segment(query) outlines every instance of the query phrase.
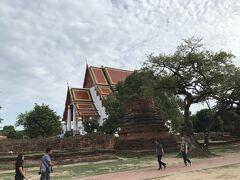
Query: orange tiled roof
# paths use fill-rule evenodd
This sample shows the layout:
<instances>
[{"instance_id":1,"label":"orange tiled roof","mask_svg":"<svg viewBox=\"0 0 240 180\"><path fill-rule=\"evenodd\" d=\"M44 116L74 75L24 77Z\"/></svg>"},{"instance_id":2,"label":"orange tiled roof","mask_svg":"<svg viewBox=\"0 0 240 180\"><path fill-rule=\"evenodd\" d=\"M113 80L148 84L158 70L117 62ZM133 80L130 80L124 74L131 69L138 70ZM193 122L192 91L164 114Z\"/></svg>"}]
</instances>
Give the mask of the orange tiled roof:
<instances>
[{"instance_id":1,"label":"orange tiled roof","mask_svg":"<svg viewBox=\"0 0 240 180\"><path fill-rule=\"evenodd\" d=\"M90 71L93 80L95 84L95 85L99 85L106 86L115 85L119 82L123 81L134 71L131 71L119 69L107 67L101 67L103 68L95 67L86 67L89 68L89 73ZM85 76L87 76L86 73ZM86 72L88 72L87 70Z\"/></svg>"},{"instance_id":2,"label":"orange tiled roof","mask_svg":"<svg viewBox=\"0 0 240 180\"><path fill-rule=\"evenodd\" d=\"M89 81L88 77L90 76L92 79L91 81L93 82L92 86L95 86L98 92L101 97L104 97L108 95L113 92L114 88L118 82L124 81L132 72L132 71L125 70L107 67L89 67L87 66L85 77L85 79L84 86L88 87L89 83L86 81Z\"/></svg>"},{"instance_id":3,"label":"orange tiled roof","mask_svg":"<svg viewBox=\"0 0 240 180\"><path fill-rule=\"evenodd\" d=\"M125 70L112 68L106 67L105 66L104 71L105 71L110 84L111 85L115 85L120 82L122 81L126 81L124 80L133 72L131 71Z\"/></svg>"},{"instance_id":4,"label":"orange tiled roof","mask_svg":"<svg viewBox=\"0 0 240 180\"><path fill-rule=\"evenodd\" d=\"M105 75L102 68L94 67L90 67L90 70L92 74L94 81L96 85L109 85Z\"/></svg>"}]
</instances>

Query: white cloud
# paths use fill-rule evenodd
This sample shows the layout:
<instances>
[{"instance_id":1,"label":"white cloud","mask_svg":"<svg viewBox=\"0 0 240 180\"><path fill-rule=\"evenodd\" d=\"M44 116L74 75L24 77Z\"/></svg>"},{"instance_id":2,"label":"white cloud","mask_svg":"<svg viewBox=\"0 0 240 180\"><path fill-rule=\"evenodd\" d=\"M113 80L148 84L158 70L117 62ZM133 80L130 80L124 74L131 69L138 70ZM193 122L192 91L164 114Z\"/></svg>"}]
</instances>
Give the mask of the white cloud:
<instances>
[{"instance_id":1,"label":"white cloud","mask_svg":"<svg viewBox=\"0 0 240 180\"><path fill-rule=\"evenodd\" d=\"M0 5L0 88L0 103L3 107L1 114L4 119L4 124L13 124L18 113L31 109L35 102L50 104L61 116L63 109L66 93L66 86L67 80L71 86L81 87L84 76L86 58L90 65L103 65L131 69L140 67L147 54L160 52L171 53L182 39L193 36L203 37L208 49L217 50L221 49L233 52L239 59L240 37L240 2L236 0L198 0L194 1L184 0L138 0L104 0L100 1L94 0L83 1L75 0L68 1L64 0L43 0L39 1L25 0L1 0Z\"/></svg>"}]
</instances>

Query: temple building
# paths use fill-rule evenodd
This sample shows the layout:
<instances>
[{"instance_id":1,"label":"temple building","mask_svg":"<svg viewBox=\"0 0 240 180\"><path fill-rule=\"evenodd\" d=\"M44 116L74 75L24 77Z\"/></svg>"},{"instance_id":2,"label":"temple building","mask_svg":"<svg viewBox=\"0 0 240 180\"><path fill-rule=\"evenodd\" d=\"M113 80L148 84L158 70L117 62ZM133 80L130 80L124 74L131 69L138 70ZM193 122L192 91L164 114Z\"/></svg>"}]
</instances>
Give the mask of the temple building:
<instances>
[{"instance_id":1,"label":"temple building","mask_svg":"<svg viewBox=\"0 0 240 180\"><path fill-rule=\"evenodd\" d=\"M92 67L87 66L86 68L83 86L83 88L72 88L68 87L67 95L65 105L64 114L63 112L64 130L65 132L69 131L73 132L73 135L81 134L85 133L82 125L82 121L90 119L97 119L101 126L104 120L107 116L105 109L101 101L107 96L114 91L116 85L120 82L125 80L127 76L129 76L133 71L119 69L107 67Z\"/></svg>"}]
</instances>

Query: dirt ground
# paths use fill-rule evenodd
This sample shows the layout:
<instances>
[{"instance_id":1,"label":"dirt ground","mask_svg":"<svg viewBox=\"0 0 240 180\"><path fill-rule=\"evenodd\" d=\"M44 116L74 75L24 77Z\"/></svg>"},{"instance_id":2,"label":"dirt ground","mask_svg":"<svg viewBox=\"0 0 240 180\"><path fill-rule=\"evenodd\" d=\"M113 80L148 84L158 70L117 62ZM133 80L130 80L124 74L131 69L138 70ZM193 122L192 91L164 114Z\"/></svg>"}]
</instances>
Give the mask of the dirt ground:
<instances>
[{"instance_id":1,"label":"dirt ground","mask_svg":"<svg viewBox=\"0 0 240 180\"><path fill-rule=\"evenodd\" d=\"M236 165L231 165L214 168L201 170L198 170L190 172L174 172L174 174L165 176L158 178L149 178L152 180L207 180L205 179L210 180L240 180L240 173L239 168L240 170L240 164L234 164ZM39 175L35 174L37 175L32 175L28 177L28 180L34 180L39 179ZM56 174L55 172L54 176L61 176L70 175L68 171L65 171L60 174ZM115 178L113 179L112 180L120 178L118 177L120 176L115 176ZM90 177L87 179L96 179ZM99 180L103 179L105 178L99 178ZM122 175L121 180L123 177ZM159 174L161 173L160 171ZM147 177L146 180L148 179Z\"/></svg>"},{"instance_id":2,"label":"dirt ground","mask_svg":"<svg viewBox=\"0 0 240 180\"><path fill-rule=\"evenodd\" d=\"M225 166L216 168L201 170L192 172L180 173L175 174L164 177L153 179L156 180L240 180L240 173L239 168L240 170L240 164L234 164L236 165Z\"/></svg>"},{"instance_id":3,"label":"dirt ground","mask_svg":"<svg viewBox=\"0 0 240 180\"><path fill-rule=\"evenodd\" d=\"M229 156L211 158L207 159L195 160L192 166L185 167L182 163L178 163L170 166L160 171L156 170L156 168L146 168L144 169L131 171L114 173L110 174L94 176L90 177L82 178L80 179L89 180L139 180L154 179L189 180L201 180L210 179L208 180L217 179L229 179L240 180L240 171L238 170L240 166L240 154L227 155ZM79 179L81 178L76 178Z\"/></svg>"}]
</instances>

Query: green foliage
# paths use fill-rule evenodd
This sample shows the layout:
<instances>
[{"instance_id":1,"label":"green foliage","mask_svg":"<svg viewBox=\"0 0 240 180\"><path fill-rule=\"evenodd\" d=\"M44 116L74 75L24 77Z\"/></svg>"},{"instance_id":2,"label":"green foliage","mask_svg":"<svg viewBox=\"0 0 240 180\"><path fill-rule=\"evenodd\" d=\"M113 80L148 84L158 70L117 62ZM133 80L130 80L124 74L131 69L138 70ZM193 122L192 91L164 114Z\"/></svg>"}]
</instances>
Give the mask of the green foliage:
<instances>
[{"instance_id":1,"label":"green foliage","mask_svg":"<svg viewBox=\"0 0 240 180\"><path fill-rule=\"evenodd\" d=\"M71 131L66 131L68 132L65 132L64 136L65 138L73 136Z\"/></svg>"},{"instance_id":2,"label":"green foliage","mask_svg":"<svg viewBox=\"0 0 240 180\"><path fill-rule=\"evenodd\" d=\"M146 72L135 71L134 73L127 77L125 81L118 84L117 84L116 88L118 99L123 102L125 102L135 98L142 97L146 94L152 93L150 91L149 93L147 92L151 90L146 86L145 85L145 81L146 81L148 76L151 76L151 74L147 72L145 73Z\"/></svg>"},{"instance_id":3,"label":"green foliage","mask_svg":"<svg viewBox=\"0 0 240 180\"><path fill-rule=\"evenodd\" d=\"M226 76L224 80L221 84L221 88L216 89L214 98L217 100L217 105L215 106L215 110L220 112L233 111L237 114L240 115L240 74L240 70L239 68L235 68L235 69L228 70L231 71L230 75Z\"/></svg>"},{"instance_id":4,"label":"green foliage","mask_svg":"<svg viewBox=\"0 0 240 180\"><path fill-rule=\"evenodd\" d=\"M113 133L117 132L117 128L120 126L121 118L122 118L124 114L124 110L122 101L120 101L119 97L118 92L117 92L110 94L107 98L103 100L103 104L105 108L108 115L108 118L104 121L102 126L101 127L101 131L108 134L115 134Z\"/></svg>"},{"instance_id":5,"label":"green foliage","mask_svg":"<svg viewBox=\"0 0 240 180\"><path fill-rule=\"evenodd\" d=\"M216 113L215 113L209 109L203 109L199 111L194 115L192 116L193 120L193 124L194 132L198 133L201 132L207 133L208 131L211 132L219 132L223 131L223 122L221 118L217 117L216 118Z\"/></svg>"},{"instance_id":6,"label":"green foliage","mask_svg":"<svg viewBox=\"0 0 240 180\"><path fill-rule=\"evenodd\" d=\"M99 124L97 120L98 119L91 119L87 120L84 120L83 123L84 131L85 131L89 134L90 134L94 133L95 129L97 132L99 129Z\"/></svg>"},{"instance_id":7,"label":"green foliage","mask_svg":"<svg viewBox=\"0 0 240 180\"><path fill-rule=\"evenodd\" d=\"M34 108L31 111L19 114L17 120L17 126L22 125L24 128L26 135L30 137L31 138L43 137L47 137L56 135L61 132L61 127L60 116L59 116L47 105L43 104L41 105L35 104Z\"/></svg>"},{"instance_id":8,"label":"green foliage","mask_svg":"<svg viewBox=\"0 0 240 180\"><path fill-rule=\"evenodd\" d=\"M222 119L224 124L223 127L223 131L226 131L231 132L235 135L240 136L240 84L240 69L238 68L233 68L235 69L231 69L231 73L228 73L231 75L226 76L224 80L221 84L221 88L218 88L215 92L215 96L213 97L217 100L217 104L215 105L214 110L219 114Z\"/></svg>"},{"instance_id":9,"label":"green foliage","mask_svg":"<svg viewBox=\"0 0 240 180\"><path fill-rule=\"evenodd\" d=\"M3 136L4 135L8 137L6 138L17 139L23 138L23 134L22 133L15 130L14 126L8 125L10 126L4 126L2 132Z\"/></svg>"},{"instance_id":10,"label":"green foliage","mask_svg":"<svg viewBox=\"0 0 240 180\"><path fill-rule=\"evenodd\" d=\"M165 122L170 123L169 126L171 126L171 129L172 133L176 133L181 131L182 126L183 122L183 115L180 110L179 104L178 103L179 101L177 97L173 95L164 95L159 94L158 96L156 95L154 99L156 109L162 117Z\"/></svg>"},{"instance_id":11,"label":"green foliage","mask_svg":"<svg viewBox=\"0 0 240 180\"><path fill-rule=\"evenodd\" d=\"M220 113L220 116L223 121L223 131L230 132L231 132L235 135L236 135L240 136L240 115L235 111L237 110L233 110L229 111L224 111Z\"/></svg>"},{"instance_id":12,"label":"green foliage","mask_svg":"<svg viewBox=\"0 0 240 180\"><path fill-rule=\"evenodd\" d=\"M18 131L11 131L13 132L9 132L7 136L7 138L14 139L22 139L23 137L23 133L22 133Z\"/></svg>"},{"instance_id":13,"label":"green foliage","mask_svg":"<svg viewBox=\"0 0 240 180\"><path fill-rule=\"evenodd\" d=\"M15 131L15 130L14 126L10 125L6 126L4 126L2 132L3 135L6 136L11 132Z\"/></svg>"}]
</instances>

